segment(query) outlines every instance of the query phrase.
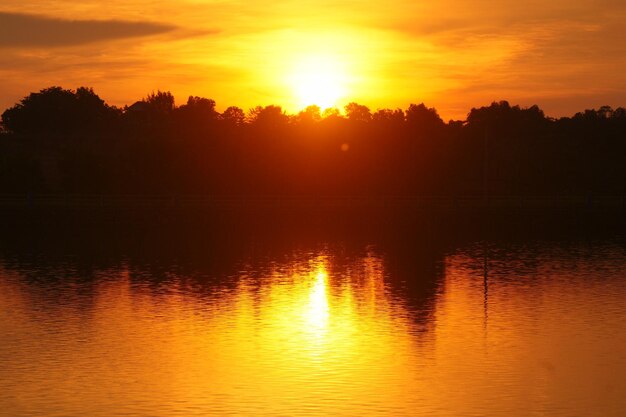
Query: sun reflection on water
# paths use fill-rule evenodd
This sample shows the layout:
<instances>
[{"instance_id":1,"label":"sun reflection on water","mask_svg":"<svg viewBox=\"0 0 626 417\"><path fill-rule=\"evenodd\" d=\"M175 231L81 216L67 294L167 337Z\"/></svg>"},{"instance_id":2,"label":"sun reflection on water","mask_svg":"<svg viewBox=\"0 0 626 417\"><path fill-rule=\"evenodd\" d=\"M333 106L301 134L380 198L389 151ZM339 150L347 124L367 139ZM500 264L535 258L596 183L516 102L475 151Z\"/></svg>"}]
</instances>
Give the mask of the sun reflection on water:
<instances>
[{"instance_id":1,"label":"sun reflection on water","mask_svg":"<svg viewBox=\"0 0 626 417\"><path fill-rule=\"evenodd\" d=\"M305 313L309 330L318 334L320 336L327 327L329 316L329 308L327 294L327 283L328 275L323 265L318 270L314 272L314 278L311 285L309 300Z\"/></svg>"},{"instance_id":2,"label":"sun reflection on water","mask_svg":"<svg viewBox=\"0 0 626 417\"><path fill-rule=\"evenodd\" d=\"M28 280L28 268L16 273L0 268L0 361L4 378L0 378L0 414L7 409L11 415L54 415L108 417L118 415L157 416L287 416L369 416L460 415L469 410L470 414L498 416L542 414L571 416L574 407L599 410L594 415L610 416L611 404L624 404L623 359L626 284L623 278L623 252L605 259L598 256L585 271L583 263L571 268L571 257L561 255L555 259L568 268L560 271L545 259L526 273L506 268L513 264L510 258L491 264L488 303L482 270L483 255L447 255L443 277L429 282L430 268L412 268L414 258L407 264L369 249L347 256L341 251L293 252L267 261L249 260L235 276L212 280L172 272L165 281L156 279L154 270L143 270L130 263L96 273L92 279L39 280ZM531 252L521 260L542 258ZM568 312L570 319L564 323L562 312ZM608 398L603 404L593 398Z\"/></svg>"},{"instance_id":3,"label":"sun reflection on water","mask_svg":"<svg viewBox=\"0 0 626 417\"><path fill-rule=\"evenodd\" d=\"M88 370L88 374L66 381L68 392L81 391L83 397L93 397L100 401L78 404L51 380L40 374L37 392L48 392L57 407L74 416L77 406L83 415L106 416L108 400L98 393L105 392L119 403L134 405L159 402L165 416L178 404L188 404L201 415L223 415L235 409L242 415L255 415L261 409L266 416L307 414L314 415L341 415L352 411L357 403L368 401L383 404L396 404L400 386L409 386L415 372L407 372L415 349L411 322L403 306L392 302L385 290L382 258L372 253L346 260L338 260L335 254L320 251L316 253L294 253L283 261L269 263L266 268L245 268L228 286L211 288L201 294L189 284L189 277L173 276L165 291L140 281L127 267L107 272L107 277L92 284L91 306L88 314L60 319L55 315L39 319L59 329L53 334L47 334L47 375L63 375L67 368ZM72 342L77 330L66 326L73 321L79 327L94 329L79 343ZM16 375L15 382L20 385L20 378L34 378L37 372ZM50 303L54 307L55 300L32 299L30 304ZM118 381L130 381L120 391ZM20 357L14 355L14 362L20 364ZM29 354L40 354L31 348Z\"/></svg>"}]
</instances>

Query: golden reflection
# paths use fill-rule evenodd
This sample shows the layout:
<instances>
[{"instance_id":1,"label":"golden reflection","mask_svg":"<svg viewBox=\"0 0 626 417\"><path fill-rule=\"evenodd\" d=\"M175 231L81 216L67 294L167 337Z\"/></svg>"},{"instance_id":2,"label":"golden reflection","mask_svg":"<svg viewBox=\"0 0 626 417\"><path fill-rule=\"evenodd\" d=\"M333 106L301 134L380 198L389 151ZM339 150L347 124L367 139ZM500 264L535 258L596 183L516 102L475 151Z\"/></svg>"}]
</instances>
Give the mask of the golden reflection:
<instances>
[{"instance_id":1,"label":"golden reflection","mask_svg":"<svg viewBox=\"0 0 626 417\"><path fill-rule=\"evenodd\" d=\"M85 415L101 417L123 414L156 416L187 415L339 416L488 415L502 417L512 415L575 415L575 409L597 410L590 415L612 416L624 406L626 362L620 360L626 341L623 270L596 259L595 269L565 268L571 262L540 262L529 276L509 271L511 280L501 273L489 283L489 323L485 323L482 257L447 256L443 290L422 295L436 297L427 332L421 332L406 304L390 296L383 259L372 250L362 257L341 261L327 253L297 253L261 269L200 287L201 282L185 276L172 276L165 290L124 267L101 272L93 281L67 280L60 284L36 282L0 269L0 361L4 378L0 378L0 404L13 415Z\"/></svg>"},{"instance_id":2,"label":"golden reflection","mask_svg":"<svg viewBox=\"0 0 626 417\"><path fill-rule=\"evenodd\" d=\"M315 275L312 285L309 298L309 302L305 313L307 318L307 323L311 330L320 332L327 328L329 313L329 308L327 296L327 280L328 276L324 266L320 266Z\"/></svg>"},{"instance_id":3,"label":"golden reflection","mask_svg":"<svg viewBox=\"0 0 626 417\"><path fill-rule=\"evenodd\" d=\"M35 346L13 356L14 386L28 386L28 381L39 381L34 388L55 400L59 412L97 416L112 415L103 398L113 397L115 404L139 404L151 402L151 415L169 415L178 404L186 404L200 415L257 415L261 409L264 416L293 415L350 415L359 408L359 415L377 414L375 408L361 408L363 403L393 404L396 409L408 411L420 385L411 382L418 371L411 362L417 347L408 315L402 306L391 302L384 290L382 259L371 254L349 261L348 265L338 266L327 253L309 255L299 254L263 273L238 276L235 287L208 289L206 293L185 290L186 277L180 277L170 285L175 290L162 293L141 282L134 282L128 270L122 269L95 284L89 312L71 320L72 311L57 313L45 320L60 324L53 334L42 328L27 336L36 340L45 338L45 375L28 366L28 358L43 355ZM95 398L78 409L69 392L81 392L82 398ZM75 378L62 378L68 372L79 373ZM403 386L413 393L404 398ZM81 334L80 344L71 340ZM37 406L37 398L28 400ZM77 332L76 327L90 330Z\"/></svg>"}]
</instances>

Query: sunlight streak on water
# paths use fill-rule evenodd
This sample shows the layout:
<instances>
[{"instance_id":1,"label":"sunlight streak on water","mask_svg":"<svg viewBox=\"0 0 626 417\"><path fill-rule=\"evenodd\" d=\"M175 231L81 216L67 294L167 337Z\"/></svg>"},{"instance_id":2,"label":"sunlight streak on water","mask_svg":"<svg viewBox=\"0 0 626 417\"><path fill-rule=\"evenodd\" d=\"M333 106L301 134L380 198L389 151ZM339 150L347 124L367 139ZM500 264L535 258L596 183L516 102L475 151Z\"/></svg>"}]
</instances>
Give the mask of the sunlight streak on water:
<instances>
[{"instance_id":1,"label":"sunlight streak on water","mask_svg":"<svg viewBox=\"0 0 626 417\"><path fill-rule=\"evenodd\" d=\"M384 256L372 248L347 257L340 248L295 252L261 262L257 259L243 260L237 274L206 279L172 270L159 276L153 267L138 267L125 263L113 268L97 270L89 277L67 264L50 269L38 264L0 268L0 415L116 416L225 415L363 416L548 415L620 416L626 405L626 335L626 278L623 273L626 257L621 249L609 245L589 254L549 247L531 249L491 248L488 277L483 275L483 251L479 245L441 255L442 273L429 267L413 268L414 261Z\"/></svg>"},{"instance_id":2,"label":"sunlight streak on water","mask_svg":"<svg viewBox=\"0 0 626 417\"><path fill-rule=\"evenodd\" d=\"M308 319L308 327L323 332L328 323L329 312L328 301L326 291L327 272L322 268L315 273L315 278L312 284L310 295L310 299L306 315Z\"/></svg>"}]
</instances>

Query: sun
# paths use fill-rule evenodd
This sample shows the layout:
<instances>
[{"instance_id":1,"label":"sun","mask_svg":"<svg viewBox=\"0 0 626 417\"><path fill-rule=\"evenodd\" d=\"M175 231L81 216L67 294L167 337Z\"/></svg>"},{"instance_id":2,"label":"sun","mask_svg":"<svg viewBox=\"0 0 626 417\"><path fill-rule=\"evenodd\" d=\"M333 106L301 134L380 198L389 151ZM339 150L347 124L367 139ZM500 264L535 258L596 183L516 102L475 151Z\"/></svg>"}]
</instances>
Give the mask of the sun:
<instances>
[{"instance_id":1,"label":"sun","mask_svg":"<svg viewBox=\"0 0 626 417\"><path fill-rule=\"evenodd\" d=\"M293 95L299 107L303 108L310 105L316 105L323 109L330 107L335 107L341 99L345 97L347 92L347 81L346 72L340 60L331 56L315 55L300 58L294 63L292 72L289 78Z\"/></svg>"}]
</instances>

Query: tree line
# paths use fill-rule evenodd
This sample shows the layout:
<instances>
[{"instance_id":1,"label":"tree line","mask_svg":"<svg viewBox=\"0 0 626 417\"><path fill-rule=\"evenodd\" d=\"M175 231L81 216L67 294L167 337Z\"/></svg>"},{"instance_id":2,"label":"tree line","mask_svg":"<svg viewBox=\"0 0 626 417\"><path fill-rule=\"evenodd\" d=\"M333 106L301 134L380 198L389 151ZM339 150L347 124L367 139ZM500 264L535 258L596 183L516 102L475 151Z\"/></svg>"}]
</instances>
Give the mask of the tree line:
<instances>
[{"instance_id":1,"label":"tree line","mask_svg":"<svg viewBox=\"0 0 626 417\"><path fill-rule=\"evenodd\" d=\"M547 117L538 106L524 108L502 101L470 110L465 120L444 122L435 109L422 104L412 104L406 109L372 109L352 102L341 111L310 106L296 114L288 114L279 106L254 107L248 111L232 106L218 113L214 99L190 96L186 103L176 107L172 93L158 91L123 109L106 104L92 89L83 87L74 90L52 87L27 95L19 103L3 112L0 139L0 193L125 194L290 195L416 196L421 195L624 195L626 191L626 109L605 106L557 119Z\"/></svg>"}]
</instances>

